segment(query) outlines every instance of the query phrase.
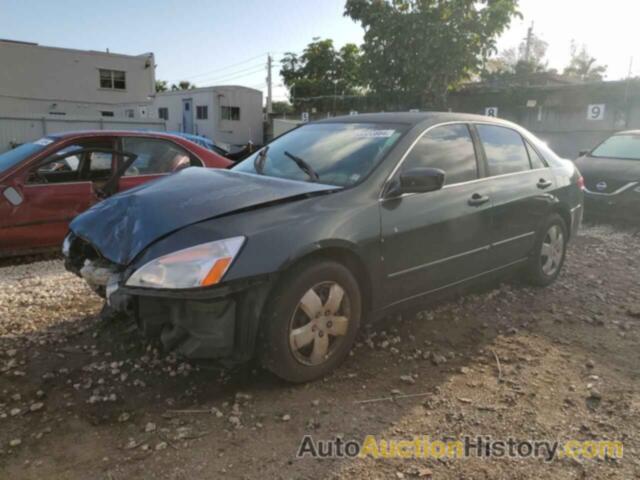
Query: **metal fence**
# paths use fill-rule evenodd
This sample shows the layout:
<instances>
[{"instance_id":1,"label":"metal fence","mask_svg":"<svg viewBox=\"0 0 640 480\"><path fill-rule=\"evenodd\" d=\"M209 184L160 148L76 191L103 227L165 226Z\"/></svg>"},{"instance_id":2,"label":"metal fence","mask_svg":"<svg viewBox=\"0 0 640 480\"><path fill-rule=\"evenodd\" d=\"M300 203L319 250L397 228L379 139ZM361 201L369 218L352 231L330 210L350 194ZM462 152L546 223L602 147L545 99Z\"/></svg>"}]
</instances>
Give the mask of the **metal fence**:
<instances>
[{"instance_id":1,"label":"metal fence","mask_svg":"<svg viewBox=\"0 0 640 480\"><path fill-rule=\"evenodd\" d=\"M95 130L149 130L166 131L165 121L149 119L133 119L113 117L83 117L67 116L61 117L53 116L31 115L22 116L14 115L0 115L0 153L9 150L17 145L35 140L49 134L70 131Z\"/></svg>"}]
</instances>

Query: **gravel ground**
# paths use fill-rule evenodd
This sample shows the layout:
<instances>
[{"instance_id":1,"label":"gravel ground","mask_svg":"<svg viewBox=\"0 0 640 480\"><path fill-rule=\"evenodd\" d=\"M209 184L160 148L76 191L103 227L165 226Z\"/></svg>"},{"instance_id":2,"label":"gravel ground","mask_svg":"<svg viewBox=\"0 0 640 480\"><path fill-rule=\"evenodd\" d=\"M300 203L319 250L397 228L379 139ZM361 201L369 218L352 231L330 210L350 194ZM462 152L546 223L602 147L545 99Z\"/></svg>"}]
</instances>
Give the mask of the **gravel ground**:
<instances>
[{"instance_id":1,"label":"gravel ground","mask_svg":"<svg viewBox=\"0 0 640 480\"><path fill-rule=\"evenodd\" d=\"M301 386L287 385L251 364L230 372L206 363L192 364L162 353L140 338L134 326L124 323L102 324L96 317L102 302L75 277L65 272L59 260L0 267L0 478L110 479L277 478L581 479L585 478L640 479L640 399L639 352L640 294L637 284L640 273L640 236L603 226L585 228L572 244L563 273L554 287L534 290L513 281L461 297L441 300L423 312L406 312L363 334L347 364L321 381ZM579 440L607 439L624 441L624 459L586 460L450 460L296 459L297 449L305 433L320 439L338 438L362 440L366 434L402 439L425 435L440 439L479 435L497 438ZM360 402L390 397L394 400Z\"/></svg>"}]
</instances>

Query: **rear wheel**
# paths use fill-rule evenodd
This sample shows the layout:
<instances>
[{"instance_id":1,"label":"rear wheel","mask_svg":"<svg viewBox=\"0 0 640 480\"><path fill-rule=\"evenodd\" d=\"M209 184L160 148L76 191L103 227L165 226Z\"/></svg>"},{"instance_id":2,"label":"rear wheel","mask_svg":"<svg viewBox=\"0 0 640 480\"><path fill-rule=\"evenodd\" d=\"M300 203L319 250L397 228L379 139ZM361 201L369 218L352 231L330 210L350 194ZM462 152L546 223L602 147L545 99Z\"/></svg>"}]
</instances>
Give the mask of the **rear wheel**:
<instances>
[{"instance_id":1,"label":"rear wheel","mask_svg":"<svg viewBox=\"0 0 640 480\"><path fill-rule=\"evenodd\" d=\"M560 272L565 259L568 236L566 224L559 214L554 214L550 216L537 237L532 256L527 267L526 278L529 283L538 286L546 286L552 283L556 279Z\"/></svg>"},{"instance_id":2,"label":"rear wheel","mask_svg":"<svg viewBox=\"0 0 640 480\"><path fill-rule=\"evenodd\" d=\"M355 340L359 327L361 315L361 295L359 286L351 271L337 262L323 260L301 265L287 274L275 291L263 323L262 334L262 361L264 366L282 378L292 382L305 382L321 377L338 366L348 354Z\"/></svg>"}]
</instances>

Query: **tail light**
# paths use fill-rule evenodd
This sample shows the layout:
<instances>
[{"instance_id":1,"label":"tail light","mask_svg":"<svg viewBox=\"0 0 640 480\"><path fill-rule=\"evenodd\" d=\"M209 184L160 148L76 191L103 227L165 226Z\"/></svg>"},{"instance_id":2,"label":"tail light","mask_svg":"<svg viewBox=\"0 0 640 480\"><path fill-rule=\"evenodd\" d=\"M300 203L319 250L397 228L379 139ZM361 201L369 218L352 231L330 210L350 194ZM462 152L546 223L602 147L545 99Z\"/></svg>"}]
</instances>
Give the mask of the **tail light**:
<instances>
[{"instance_id":1,"label":"tail light","mask_svg":"<svg viewBox=\"0 0 640 480\"><path fill-rule=\"evenodd\" d=\"M583 176L579 176L577 180L577 186L582 190L586 189L585 188L585 183L584 178Z\"/></svg>"}]
</instances>

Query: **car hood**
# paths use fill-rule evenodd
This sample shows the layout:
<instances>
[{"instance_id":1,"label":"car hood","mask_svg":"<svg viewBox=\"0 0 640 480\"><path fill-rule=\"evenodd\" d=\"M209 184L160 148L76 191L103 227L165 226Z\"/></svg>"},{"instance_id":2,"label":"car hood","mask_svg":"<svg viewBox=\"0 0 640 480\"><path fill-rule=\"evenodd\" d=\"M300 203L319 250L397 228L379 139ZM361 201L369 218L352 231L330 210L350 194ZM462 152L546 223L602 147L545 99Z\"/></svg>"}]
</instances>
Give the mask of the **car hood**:
<instances>
[{"instance_id":1,"label":"car hood","mask_svg":"<svg viewBox=\"0 0 640 480\"><path fill-rule=\"evenodd\" d=\"M600 157L595 157L585 156L578 158L575 162L585 179L594 181L605 180L611 180L621 182L630 182L640 180L640 161L636 160L628 160Z\"/></svg>"},{"instance_id":2,"label":"car hood","mask_svg":"<svg viewBox=\"0 0 640 480\"><path fill-rule=\"evenodd\" d=\"M113 196L97 204L74 219L70 225L70 230L79 237L90 243L107 259L121 265L127 265L144 249L154 241L189 225L242 210L267 205L273 202L296 199L310 194L335 190L339 187L314 183L302 182L218 169L188 168L177 173Z\"/></svg>"}]
</instances>

